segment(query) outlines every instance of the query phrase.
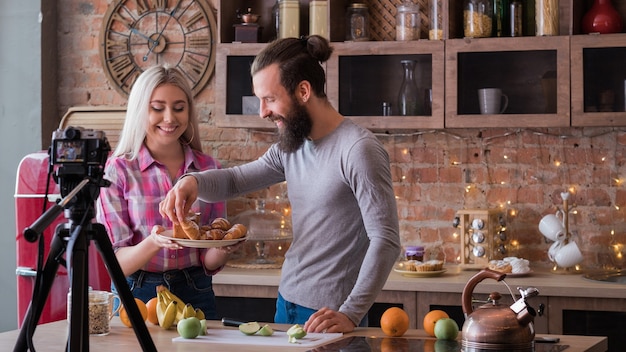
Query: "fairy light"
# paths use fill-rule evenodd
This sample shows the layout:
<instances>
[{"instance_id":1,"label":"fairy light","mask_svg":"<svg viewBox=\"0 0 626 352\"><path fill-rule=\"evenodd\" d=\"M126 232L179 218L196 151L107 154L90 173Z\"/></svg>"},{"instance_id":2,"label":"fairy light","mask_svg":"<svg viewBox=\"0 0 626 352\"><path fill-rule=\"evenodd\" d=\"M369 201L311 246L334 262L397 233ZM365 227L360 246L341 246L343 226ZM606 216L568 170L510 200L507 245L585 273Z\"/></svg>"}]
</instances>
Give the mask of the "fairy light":
<instances>
[{"instance_id":1,"label":"fairy light","mask_svg":"<svg viewBox=\"0 0 626 352\"><path fill-rule=\"evenodd\" d=\"M469 193L471 189L471 185L467 185L465 188L466 193Z\"/></svg>"},{"instance_id":2,"label":"fairy light","mask_svg":"<svg viewBox=\"0 0 626 352\"><path fill-rule=\"evenodd\" d=\"M556 161L555 159L554 164L556 167L560 167L561 166L561 162L557 160Z\"/></svg>"},{"instance_id":3,"label":"fairy light","mask_svg":"<svg viewBox=\"0 0 626 352\"><path fill-rule=\"evenodd\" d=\"M506 160L509 158L507 157L509 156L505 155L502 157Z\"/></svg>"},{"instance_id":4,"label":"fairy light","mask_svg":"<svg viewBox=\"0 0 626 352\"><path fill-rule=\"evenodd\" d=\"M453 161L452 160L451 165L456 166L461 165L461 162L459 161Z\"/></svg>"}]
</instances>

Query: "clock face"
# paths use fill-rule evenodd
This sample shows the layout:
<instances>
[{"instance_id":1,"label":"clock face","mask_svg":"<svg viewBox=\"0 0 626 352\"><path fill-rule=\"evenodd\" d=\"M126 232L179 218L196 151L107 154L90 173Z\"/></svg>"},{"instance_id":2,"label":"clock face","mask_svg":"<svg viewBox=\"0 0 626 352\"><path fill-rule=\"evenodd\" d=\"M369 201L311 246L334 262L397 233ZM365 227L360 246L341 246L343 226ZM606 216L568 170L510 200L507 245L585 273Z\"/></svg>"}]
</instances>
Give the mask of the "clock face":
<instances>
[{"instance_id":1,"label":"clock face","mask_svg":"<svg viewBox=\"0 0 626 352\"><path fill-rule=\"evenodd\" d=\"M105 73L113 86L123 95L127 96L137 77L148 67L160 64L167 64L177 67L186 75L195 96L203 89L211 75L215 65L215 45L216 23L214 14L206 0L115 0L110 4L104 17L100 37L100 56Z\"/></svg>"}]
</instances>

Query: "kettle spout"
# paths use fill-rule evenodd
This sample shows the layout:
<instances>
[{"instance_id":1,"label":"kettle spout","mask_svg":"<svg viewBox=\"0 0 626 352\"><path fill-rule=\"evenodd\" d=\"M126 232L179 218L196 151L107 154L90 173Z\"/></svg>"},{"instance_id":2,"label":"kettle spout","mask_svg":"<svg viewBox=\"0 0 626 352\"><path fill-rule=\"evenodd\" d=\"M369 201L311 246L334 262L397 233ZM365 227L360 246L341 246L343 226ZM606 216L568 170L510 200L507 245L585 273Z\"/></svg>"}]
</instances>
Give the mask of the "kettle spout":
<instances>
[{"instance_id":1,"label":"kettle spout","mask_svg":"<svg viewBox=\"0 0 626 352\"><path fill-rule=\"evenodd\" d=\"M529 306L524 298L521 298L511 305L510 308L516 314L516 318L518 322L521 326L525 326L532 322L536 315L536 311L530 306Z\"/></svg>"}]
</instances>

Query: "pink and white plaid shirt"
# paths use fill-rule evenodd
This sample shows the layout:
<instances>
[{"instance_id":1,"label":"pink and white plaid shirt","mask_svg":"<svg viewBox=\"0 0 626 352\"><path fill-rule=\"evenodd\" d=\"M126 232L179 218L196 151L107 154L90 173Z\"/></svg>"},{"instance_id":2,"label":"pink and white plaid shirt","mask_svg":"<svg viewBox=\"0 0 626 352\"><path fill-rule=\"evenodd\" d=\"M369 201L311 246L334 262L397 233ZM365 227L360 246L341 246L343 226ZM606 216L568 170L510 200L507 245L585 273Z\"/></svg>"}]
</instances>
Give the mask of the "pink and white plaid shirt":
<instances>
[{"instance_id":1,"label":"pink and white plaid shirt","mask_svg":"<svg viewBox=\"0 0 626 352\"><path fill-rule=\"evenodd\" d=\"M112 157L107 160L104 178L112 182L110 186L101 188L99 197L96 203L96 220L106 228L114 248L136 245L150 235L153 225L161 225L168 229L172 228L172 222L159 214L159 203L175 183L170 178L166 167L154 159L144 144L139 153L137 159L130 161L122 157ZM197 266L203 267L203 258L207 249L185 248L178 250L162 250L148 262L142 269L149 272L160 272ZM219 163L206 154L184 147L185 157L184 167L179 170L176 179L189 172L220 168ZM192 207L192 211L201 213L201 224L206 224L218 217L225 217L225 202L207 203L197 200Z\"/></svg>"}]
</instances>

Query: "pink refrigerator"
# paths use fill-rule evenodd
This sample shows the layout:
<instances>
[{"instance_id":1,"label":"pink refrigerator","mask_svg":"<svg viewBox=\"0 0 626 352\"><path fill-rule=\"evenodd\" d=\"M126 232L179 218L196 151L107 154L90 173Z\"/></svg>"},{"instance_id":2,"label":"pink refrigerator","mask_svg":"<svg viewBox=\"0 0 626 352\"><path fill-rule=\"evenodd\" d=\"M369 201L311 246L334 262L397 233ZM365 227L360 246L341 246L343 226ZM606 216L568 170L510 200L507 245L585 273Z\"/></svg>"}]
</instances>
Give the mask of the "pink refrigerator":
<instances>
[{"instance_id":1,"label":"pink refrigerator","mask_svg":"<svg viewBox=\"0 0 626 352\"><path fill-rule=\"evenodd\" d=\"M25 156L21 161L17 169L15 196L16 218L16 240L17 312L18 328L22 326L23 320L32 298L38 259L38 242L31 243L24 238L23 231L42 215L44 202L49 161L49 155L45 152L37 152ZM66 269L63 265L59 265L52 287L48 296L38 323L43 323L66 319L67 295L70 285L70 281ZM89 248L89 284L93 289L110 291L111 285L111 280L101 257L94 243L90 243ZM62 213L42 232L40 240L44 241L44 257L41 266L45 265L57 224L68 221ZM54 204L60 197L58 186L51 176L49 186L47 208Z\"/></svg>"}]
</instances>

